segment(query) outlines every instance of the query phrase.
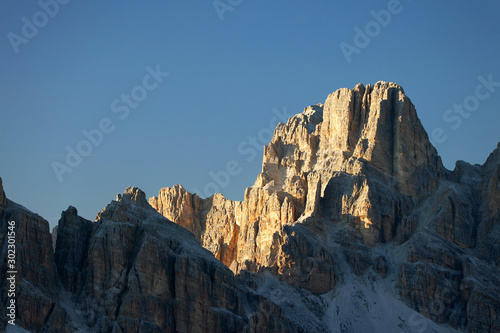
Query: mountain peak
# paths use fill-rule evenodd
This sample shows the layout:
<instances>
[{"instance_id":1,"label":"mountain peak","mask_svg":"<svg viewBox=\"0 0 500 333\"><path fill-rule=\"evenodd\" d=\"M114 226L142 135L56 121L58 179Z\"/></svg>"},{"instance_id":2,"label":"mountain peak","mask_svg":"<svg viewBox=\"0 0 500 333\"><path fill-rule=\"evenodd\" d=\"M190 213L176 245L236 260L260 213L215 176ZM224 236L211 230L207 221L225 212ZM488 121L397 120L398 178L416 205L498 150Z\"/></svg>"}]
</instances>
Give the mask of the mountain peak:
<instances>
[{"instance_id":1,"label":"mountain peak","mask_svg":"<svg viewBox=\"0 0 500 333\"><path fill-rule=\"evenodd\" d=\"M145 193L140 189L137 187L127 187L124 192L121 196L119 194L118 198L121 198L117 201L133 201L139 204L144 205L148 205L148 202L147 202Z\"/></svg>"},{"instance_id":2,"label":"mountain peak","mask_svg":"<svg viewBox=\"0 0 500 333\"><path fill-rule=\"evenodd\" d=\"M70 205L67 209L67 210L62 212L62 215L69 216L78 216L78 212L76 208L74 206Z\"/></svg>"},{"instance_id":3,"label":"mountain peak","mask_svg":"<svg viewBox=\"0 0 500 333\"><path fill-rule=\"evenodd\" d=\"M153 213L157 213L147 202L145 193L137 187L127 187L123 193L124 194L117 194L116 200L113 201L97 214L96 221L103 219L118 222L125 222L123 221L139 223Z\"/></svg>"},{"instance_id":4,"label":"mountain peak","mask_svg":"<svg viewBox=\"0 0 500 333\"><path fill-rule=\"evenodd\" d=\"M321 217L346 224L357 230L363 242L371 246L405 237L403 232L398 232L402 220L396 211L403 209L408 210L436 190L446 173L436 150L431 144L410 100L405 94L403 88L395 83L381 81L371 85L358 84L353 89L341 88L330 94L324 104L311 105L284 123L278 124L271 142L264 147L262 170L252 187L246 189L243 203L215 198L203 200L178 187L162 189L158 196L150 199L151 205L160 213L192 231L202 244L237 273L242 269L257 270L261 267L277 267L282 271L288 264L280 260L275 248L281 240L267 237L277 234L288 238L284 226ZM326 270L324 280L308 282L316 292L327 291L336 282L332 271ZM303 279L304 272L295 272L289 276L294 282Z\"/></svg>"},{"instance_id":5,"label":"mountain peak","mask_svg":"<svg viewBox=\"0 0 500 333\"><path fill-rule=\"evenodd\" d=\"M341 88L329 95L324 103L306 108L304 112L289 119L288 123L277 126L274 138L269 145L265 147L263 169L262 173L258 180L261 186L272 183L274 188L282 186L285 175L296 175L300 173L318 172L323 180L329 179L333 173L340 171L352 174L366 173L370 169L403 192L408 195L421 196L419 179L421 173L429 173L437 177L445 172L436 150L432 145L416 113L415 108L401 86L395 83L380 81L372 85L357 84L354 89Z\"/></svg>"},{"instance_id":6,"label":"mountain peak","mask_svg":"<svg viewBox=\"0 0 500 333\"><path fill-rule=\"evenodd\" d=\"M58 237L54 256L47 222L9 200L6 209L0 206L1 225L11 220L17 221L20 292L18 306L20 323L35 331L49 326L65 331L126 329L137 331L142 327L155 331L258 331L271 327L280 332L313 331L317 332L338 331L346 327L353 331L421 331L423 327L438 332L498 330L499 297L500 237L500 144L483 166L459 162L454 172L445 170L417 115L415 108L400 86L394 83L381 81L371 85L358 84L353 89L341 88L329 95L324 103L310 106L277 127L270 143L264 147L262 170L252 187L247 188L243 201L231 201L217 193L205 200L178 185L163 189L148 202L143 191L136 187L129 187L97 215L96 224L81 218L72 206L62 213L57 230ZM0 204L6 203L0 178ZM381 314L380 304L388 305L389 312ZM192 318L206 318L201 324Z\"/></svg>"}]
</instances>

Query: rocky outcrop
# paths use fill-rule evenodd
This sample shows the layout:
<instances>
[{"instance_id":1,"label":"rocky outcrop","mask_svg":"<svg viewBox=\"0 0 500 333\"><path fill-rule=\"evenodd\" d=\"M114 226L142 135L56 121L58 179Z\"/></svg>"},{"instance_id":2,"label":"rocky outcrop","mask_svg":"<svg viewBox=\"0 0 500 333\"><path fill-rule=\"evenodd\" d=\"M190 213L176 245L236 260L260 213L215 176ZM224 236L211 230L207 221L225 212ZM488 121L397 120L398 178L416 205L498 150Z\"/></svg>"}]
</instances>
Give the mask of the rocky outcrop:
<instances>
[{"instance_id":1,"label":"rocky outcrop","mask_svg":"<svg viewBox=\"0 0 500 333\"><path fill-rule=\"evenodd\" d=\"M1 185L0 191L2 195L0 215L0 246L2 258L7 258L8 232L9 221L15 221L15 242L16 246L15 261L15 267L8 267L6 259L1 261L0 271L2 277L7 277L7 271L15 271L17 312L18 322L25 328L29 330L40 330L50 318L55 306L57 298L57 276L53 253L52 241L49 229L49 224L45 219L23 207L7 199ZM6 319L7 293L9 286L7 279L3 278L1 282L1 289L2 317ZM5 330L6 320L1 320L0 325L0 330Z\"/></svg>"},{"instance_id":2,"label":"rocky outcrop","mask_svg":"<svg viewBox=\"0 0 500 333\"><path fill-rule=\"evenodd\" d=\"M499 224L500 216L500 142L496 149L488 158L486 162L480 169L480 180L478 194L480 206L479 210L481 216L479 225L477 228L477 244L479 257L493 264L497 267L500 266L500 222Z\"/></svg>"},{"instance_id":3,"label":"rocky outcrop","mask_svg":"<svg viewBox=\"0 0 500 333\"><path fill-rule=\"evenodd\" d=\"M218 261L207 251L201 247L187 230L168 221L150 207L146 202L144 193L136 188L128 188L124 194L98 214L89 244L88 257L89 274L85 288L89 311L87 325L112 328L116 324L123 330L136 331L143 327L158 331L232 331L241 330L246 323L243 317L244 313L232 272Z\"/></svg>"},{"instance_id":4,"label":"rocky outcrop","mask_svg":"<svg viewBox=\"0 0 500 333\"><path fill-rule=\"evenodd\" d=\"M325 103L308 107L301 113L278 125L271 141L264 149L263 166L254 185L246 190L243 202L231 202L218 194L204 200L178 186L161 189L159 196L149 199L152 206L169 219L192 230L201 244L212 252L236 273L246 270L254 272L269 270L291 285L304 287L314 293L324 293L344 284L349 274L364 276L373 272L383 279L391 278L398 280L398 294L409 305L432 320L472 331L483 330L484 326L467 319L467 313L480 307L470 295L475 292L484 296L481 290L496 290L493 282L480 289L472 282L478 274L491 274L495 272L499 256L499 154L497 149L483 166L473 166L461 161L453 172L446 170L419 120L413 105L400 86L393 83L379 82L374 85L358 85L353 89L340 89L328 96ZM466 257L485 260L474 273L468 269ZM489 316L490 331L494 331L497 316ZM220 248L230 248L230 256L221 256ZM498 312L498 304L489 302L488 307ZM225 212L223 218L213 212Z\"/></svg>"},{"instance_id":5,"label":"rocky outcrop","mask_svg":"<svg viewBox=\"0 0 500 333\"><path fill-rule=\"evenodd\" d=\"M203 246L211 251L236 273L245 268L256 272L263 267L271 267L280 270L284 262L279 256L298 258L296 254L279 254L285 247L284 227L312 217L325 216L338 223L348 223L360 233L365 243L371 246L391 241L396 237L405 214L419 201L437 189L439 181L445 177L446 172L435 149L430 143L413 106L401 87L392 83L380 82L372 86L357 85L353 90L341 89L330 95L324 103L308 107L301 113L278 125L271 142L264 149L263 168L254 185L246 190L243 202L231 202L218 195L205 199L189 194L180 186L161 189L159 196L149 199L152 206L168 218L194 232ZM220 248L229 249L229 256L220 255ZM333 274L333 267L328 267L328 274ZM219 217L216 212L223 212Z\"/></svg>"},{"instance_id":6,"label":"rocky outcrop","mask_svg":"<svg viewBox=\"0 0 500 333\"><path fill-rule=\"evenodd\" d=\"M0 245L5 258L7 221L16 220L18 230L18 324L35 332L111 331L115 332L289 332L367 331L444 332L500 332L500 144L483 166L458 161L454 171L446 170L420 122L413 105L400 86L393 83L379 82L373 85L358 85L353 89L340 89L328 96L325 103L310 106L277 127L270 143L264 147L263 167L253 186L246 189L243 202L231 201L219 194L203 199L179 186L161 189L158 196L147 199L139 188L128 188L98 214L94 222L83 219L71 205L63 214L52 236L44 219L6 198L0 181ZM2 281L2 309L6 309L6 281ZM2 275L8 270L2 260Z\"/></svg>"},{"instance_id":7,"label":"rocky outcrop","mask_svg":"<svg viewBox=\"0 0 500 333\"><path fill-rule=\"evenodd\" d=\"M500 232L500 223L496 188L500 187L498 172L500 151L497 147L482 167L458 161L451 180L443 181L437 191L421 204L419 218L421 226L418 231L408 242L407 262L403 263L399 272L399 285L401 295L406 298L411 306L435 321L442 323L447 322L452 326L458 328L463 327L472 332L500 332L500 319L496 314L500 308L500 304L493 295L500 295L498 268L498 263Z\"/></svg>"},{"instance_id":8,"label":"rocky outcrop","mask_svg":"<svg viewBox=\"0 0 500 333\"><path fill-rule=\"evenodd\" d=\"M268 282L257 276L248 274L237 277L208 251L199 245L193 234L184 228L167 220L147 203L144 192L137 188L128 188L98 214L95 223L79 217L76 208L71 206L61 214L57 230L57 242L55 255L52 251L51 237L47 222L24 208L9 201L2 217L2 249L5 249L5 231L8 219L18 221L18 266L17 325L35 332L108 332L288 332L327 331L320 318L323 305L320 297L304 291L300 293L291 287L287 296L306 300L307 304L301 306L307 311L298 321L288 304L282 305L283 299L267 296ZM6 293L2 293L2 304L6 306ZM7 268L2 264L2 273ZM4 280L1 288L6 288Z\"/></svg>"},{"instance_id":9,"label":"rocky outcrop","mask_svg":"<svg viewBox=\"0 0 500 333\"><path fill-rule=\"evenodd\" d=\"M65 289L70 292L75 293L80 293L85 284L88 273L87 255L89 246L89 242L93 229L92 222L79 217L76 207L70 206L67 210L62 213L57 230L56 247L54 257L60 279Z\"/></svg>"},{"instance_id":10,"label":"rocky outcrop","mask_svg":"<svg viewBox=\"0 0 500 333\"><path fill-rule=\"evenodd\" d=\"M150 205L168 219L177 223L193 233L202 246L212 252L216 258L223 262L226 266L230 266L236 257L236 253L239 231L239 226L236 219L238 214L241 214L242 209L240 204L226 199L220 194L216 194L209 199L203 200L195 194L188 193L181 185L177 185L171 188L165 188L161 190L158 197L153 197L149 199Z\"/></svg>"}]
</instances>

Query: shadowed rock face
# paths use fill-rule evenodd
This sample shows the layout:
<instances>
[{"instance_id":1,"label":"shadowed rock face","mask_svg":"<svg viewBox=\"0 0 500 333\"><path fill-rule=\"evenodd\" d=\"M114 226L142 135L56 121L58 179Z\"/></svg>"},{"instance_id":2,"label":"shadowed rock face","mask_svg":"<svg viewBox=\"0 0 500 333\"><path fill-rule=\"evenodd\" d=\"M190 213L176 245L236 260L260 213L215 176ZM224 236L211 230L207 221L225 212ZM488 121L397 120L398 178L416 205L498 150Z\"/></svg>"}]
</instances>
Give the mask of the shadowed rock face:
<instances>
[{"instance_id":1,"label":"shadowed rock face","mask_svg":"<svg viewBox=\"0 0 500 333\"><path fill-rule=\"evenodd\" d=\"M8 221L15 221L16 260L15 271L17 271L16 278L16 295L18 304L22 304L22 313L18 307L18 318L23 322L25 329L35 329L42 326L56 305L57 291L57 273L54 260L51 234L49 230L49 224L46 220L23 207L7 199L3 190L2 182L0 178L0 247L2 255L0 270L2 277L7 277L7 271L13 271L7 265L8 225ZM2 317L6 319L7 296L8 284L6 278L2 278L1 285L1 299L2 307L1 311ZM5 327L6 321L2 319L1 324L0 329Z\"/></svg>"},{"instance_id":2,"label":"shadowed rock face","mask_svg":"<svg viewBox=\"0 0 500 333\"><path fill-rule=\"evenodd\" d=\"M62 213L59 222L57 236L56 249L54 257L58 273L64 288L69 291L75 293L80 293L85 284L88 273L87 266L87 256L90 238L93 228L92 222L79 217L76 208L70 206L67 210Z\"/></svg>"},{"instance_id":3,"label":"shadowed rock face","mask_svg":"<svg viewBox=\"0 0 500 333\"><path fill-rule=\"evenodd\" d=\"M179 186L160 189L158 197L147 198L139 188L129 187L96 216L94 223L79 217L76 208L71 206L61 214L56 236L50 234L47 221L6 198L0 181L0 249L6 254L7 222L14 219L17 223L18 297L18 325L36 332L298 332L359 331L452 332L456 329L471 332L496 332L500 331L500 162L500 143L482 167L459 161L453 171L446 171L420 122L413 105L400 86L393 83L379 82L372 86L357 85L354 89L340 89L328 96L324 104L310 106L277 127L272 140L264 149L262 170L252 187L247 188L243 202L230 201L218 193L205 200ZM1 282L2 312L6 309L6 279ZM8 269L3 260L0 268L4 276Z\"/></svg>"},{"instance_id":4,"label":"shadowed rock face","mask_svg":"<svg viewBox=\"0 0 500 333\"><path fill-rule=\"evenodd\" d=\"M9 200L2 216L2 250L5 246L7 220L15 220L18 225L18 273L17 325L36 332L204 332L306 332L305 326L319 332L328 331L320 319L304 306L308 313L300 322L257 289L264 283L260 277L249 274L237 277L208 251L199 245L192 233L163 217L147 203L144 192L137 188L129 188L100 212L93 223L78 216L76 208L71 206L62 213L57 230L57 242L55 254L52 249L52 238L46 221ZM305 299L320 311L324 307L321 298L310 293L291 291L299 299ZM2 305L5 312L7 302L6 293L2 293ZM6 272L5 262L1 264L2 273ZM4 331L6 323L2 322L0 329ZM6 289L6 282L2 280L2 289Z\"/></svg>"},{"instance_id":5,"label":"shadowed rock face","mask_svg":"<svg viewBox=\"0 0 500 333\"><path fill-rule=\"evenodd\" d=\"M241 301L236 292L237 288L232 272L215 259L209 252L199 246L192 234L183 228L168 221L155 211L147 204L144 193L136 188L128 188L118 201L114 201L98 214L89 244L88 261L89 270L85 291L91 319L88 325L112 327L114 321L120 326L133 331L142 327L165 331L237 330L242 328L245 323ZM210 310L222 308L226 311Z\"/></svg>"}]
</instances>

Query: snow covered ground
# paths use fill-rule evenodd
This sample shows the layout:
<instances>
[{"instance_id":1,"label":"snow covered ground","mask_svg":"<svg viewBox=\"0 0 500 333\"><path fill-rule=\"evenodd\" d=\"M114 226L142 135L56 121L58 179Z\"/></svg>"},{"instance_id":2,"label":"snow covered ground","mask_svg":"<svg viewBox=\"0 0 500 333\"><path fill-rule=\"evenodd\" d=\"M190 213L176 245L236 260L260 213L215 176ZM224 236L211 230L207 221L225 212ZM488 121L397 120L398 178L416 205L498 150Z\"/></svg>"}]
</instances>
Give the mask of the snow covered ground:
<instances>
[{"instance_id":1,"label":"snow covered ground","mask_svg":"<svg viewBox=\"0 0 500 333\"><path fill-rule=\"evenodd\" d=\"M325 323L332 332L365 332L404 333L459 332L447 326L439 325L435 323L408 307L395 297L378 280L369 285L367 279L358 279L354 278L342 286L338 286L337 292L324 295L325 300L329 303L324 319Z\"/></svg>"}]
</instances>

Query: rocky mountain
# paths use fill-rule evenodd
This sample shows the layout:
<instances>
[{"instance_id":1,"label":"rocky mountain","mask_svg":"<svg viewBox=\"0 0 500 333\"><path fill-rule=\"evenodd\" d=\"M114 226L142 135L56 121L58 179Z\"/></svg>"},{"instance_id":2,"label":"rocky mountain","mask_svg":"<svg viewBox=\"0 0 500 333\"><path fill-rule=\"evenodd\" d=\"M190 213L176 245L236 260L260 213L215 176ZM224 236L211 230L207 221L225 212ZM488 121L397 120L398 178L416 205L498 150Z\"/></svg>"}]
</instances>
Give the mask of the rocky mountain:
<instances>
[{"instance_id":1,"label":"rocky mountain","mask_svg":"<svg viewBox=\"0 0 500 333\"><path fill-rule=\"evenodd\" d=\"M97 215L94 223L79 217L74 206L63 212L55 235L50 234L47 221L6 198L0 183L0 245L2 257L6 257L7 222L13 220L17 223L18 292L17 297L17 325L34 332L445 332L500 332L500 144L482 166L459 161L453 171L445 169L417 116L415 108L400 86L393 83L379 82L373 85L358 85L353 89L340 89L328 96L324 104L310 106L277 127L272 140L264 149L262 170L252 187L247 188L242 202L228 200L218 193L205 200L179 186L163 189L148 201L141 189L128 188ZM0 268L4 276L8 270L4 259ZM2 304L7 304L7 294L2 292ZM7 290L7 281L3 278L1 288Z\"/></svg>"}]
</instances>

